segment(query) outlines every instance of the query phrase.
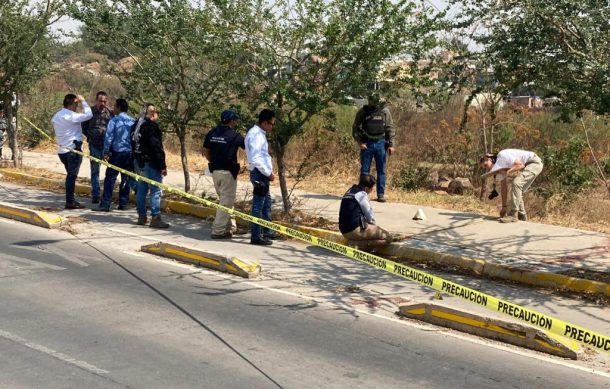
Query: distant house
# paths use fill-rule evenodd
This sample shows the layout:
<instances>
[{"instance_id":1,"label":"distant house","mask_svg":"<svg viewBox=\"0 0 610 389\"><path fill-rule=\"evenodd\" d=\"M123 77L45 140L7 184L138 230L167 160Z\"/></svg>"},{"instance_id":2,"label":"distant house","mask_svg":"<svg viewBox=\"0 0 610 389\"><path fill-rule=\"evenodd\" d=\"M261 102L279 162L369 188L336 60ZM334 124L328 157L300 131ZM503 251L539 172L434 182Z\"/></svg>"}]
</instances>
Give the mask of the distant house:
<instances>
[{"instance_id":1,"label":"distant house","mask_svg":"<svg viewBox=\"0 0 610 389\"><path fill-rule=\"evenodd\" d=\"M509 96L507 101L515 107L519 107L533 109L539 109L544 107L544 101L541 97L537 96Z\"/></svg>"}]
</instances>

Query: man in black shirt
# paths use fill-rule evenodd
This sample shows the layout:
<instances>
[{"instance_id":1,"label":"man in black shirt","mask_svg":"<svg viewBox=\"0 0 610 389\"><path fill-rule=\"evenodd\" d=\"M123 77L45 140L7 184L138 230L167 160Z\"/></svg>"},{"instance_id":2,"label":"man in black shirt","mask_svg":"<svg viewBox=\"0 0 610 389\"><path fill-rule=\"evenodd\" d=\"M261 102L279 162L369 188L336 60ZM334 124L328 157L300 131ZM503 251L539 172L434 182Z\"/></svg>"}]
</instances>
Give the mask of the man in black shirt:
<instances>
[{"instance_id":1,"label":"man in black shirt","mask_svg":"<svg viewBox=\"0 0 610 389\"><path fill-rule=\"evenodd\" d=\"M237 161L237 153L239 148L245 149L244 137L238 133L234 129L237 123L238 115L234 111L226 110L221 113L221 124L213 129L206 135L203 146L203 154L209 162L209 170L212 172L215 189L218 196L220 204L228 208L233 208L236 196L237 182L237 176L241 167ZM227 239L232 237L232 233L235 229L235 224L229 214L221 210L217 210L215 219L212 228L212 239Z\"/></svg>"}]
</instances>

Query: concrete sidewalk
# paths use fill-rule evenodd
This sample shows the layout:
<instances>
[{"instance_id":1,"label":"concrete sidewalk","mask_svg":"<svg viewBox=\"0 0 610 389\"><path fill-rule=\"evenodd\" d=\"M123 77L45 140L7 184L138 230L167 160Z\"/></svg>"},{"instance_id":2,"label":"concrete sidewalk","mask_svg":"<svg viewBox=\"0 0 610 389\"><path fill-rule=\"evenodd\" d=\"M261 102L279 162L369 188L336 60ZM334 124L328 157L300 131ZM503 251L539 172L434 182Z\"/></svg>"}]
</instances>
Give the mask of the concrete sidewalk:
<instances>
[{"instance_id":1,"label":"concrete sidewalk","mask_svg":"<svg viewBox=\"0 0 610 389\"><path fill-rule=\"evenodd\" d=\"M500 266L511 272L524 270L604 281L610 286L610 235L563 227L527 222L508 224L498 223L496 219L473 214L399 203L373 203L378 224L385 228L411 238L399 243L404 247L426 252L432 257L449 254L474 259L483 264L492 264ZM301 210L337 222L340 198L336 196L303 192L296 190L297 204ZM25 165L60 173L65 173L57 155L23 151L23 161ZM194 193L215 196L212 179L194 171L191 179ZM184 181L182 171L169 171L164 183L183 189ZM240 176L237 199L247 199L251 189L250 183ZM415 221L411 218L421 207L428 218L424 221ZM84 160L79 176L89 178L89 164ZM279 187L273 186L272 192L276 201L281 202Z\"/></svg>"}]
</instances>

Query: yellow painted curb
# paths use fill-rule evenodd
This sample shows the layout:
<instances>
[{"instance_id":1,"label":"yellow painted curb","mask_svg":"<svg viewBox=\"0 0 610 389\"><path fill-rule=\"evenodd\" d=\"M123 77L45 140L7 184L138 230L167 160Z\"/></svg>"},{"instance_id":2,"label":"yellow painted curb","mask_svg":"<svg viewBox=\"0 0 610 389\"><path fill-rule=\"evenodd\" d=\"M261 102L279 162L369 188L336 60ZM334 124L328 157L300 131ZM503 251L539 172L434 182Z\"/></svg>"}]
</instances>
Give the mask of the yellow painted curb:
<instances>
[{"instance_id":1,"label":"yellow painted curb","mask_svg":"<svg viewBox=\"0 0 610 389\"><path fill-rule=\"evenodd\" d=\"M414 261L454 266L471 271L479 275L517 282L523 284L580 293L589 293L610 296L610 283L591 280L554 273L531 270L508 265L491 263L485 259L468 257L411 247L399 244L393 243L377 250L377 253L401 259L407 261ZM313 228L292 226L293 229L299 230L323 239L331 240L346 245L346 240L336 232Z\"/></svg>"},{"instance_id":2,"label":"yellow painted curb","mask_svg":"<svg viewBox=\"0 0 610 389\"><path fill-rule=\"evenodd\" d=\"M260 265L255 262L217 254L160 242L160 243L142 246L141 251L170 258L183 262L189 263L247 278L256 278L262 270Z\"/></svg>"},{"instance_id":3,"label":"yellow painted curb","mask_svg":"<svg viewBox=\"0 0 610 389\"><path fill-rule=\"evenodd\" d=\"M500 341L553 355L576 360L581 358L584 353L577 342L551 334L539 329L520 324L482 316L471 313L450 308L441 305L423 303L399 307L398 315L450 328L483 337Z\"/></svg>"},{"instance_id":4,"label":"yellow painted curb","mask_svg":"<svg viewBox=\"0 0 610 389\"><path fill-rule=\"evenodd\" d=\"M41 211L33 210L6 203L0 202L0 217L3 217L50 229L60 227L63 220L59 215Z\"/></svg>"}]
</instances>

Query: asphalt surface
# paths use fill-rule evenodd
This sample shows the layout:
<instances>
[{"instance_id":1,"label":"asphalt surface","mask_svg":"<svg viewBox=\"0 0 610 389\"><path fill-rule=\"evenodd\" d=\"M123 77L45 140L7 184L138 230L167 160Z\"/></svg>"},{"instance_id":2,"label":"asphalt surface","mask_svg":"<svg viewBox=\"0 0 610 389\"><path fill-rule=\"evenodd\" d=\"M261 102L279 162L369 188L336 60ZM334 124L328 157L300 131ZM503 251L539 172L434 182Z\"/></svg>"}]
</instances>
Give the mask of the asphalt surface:
<instances>
[{"instance_id":1,"label":"asphalt surface","mask_svg":"<svg viewBox=\"0 0 610 389\"><path fill-rule=\"evenodd\" d=\"M349 315L343 310L296 296L259 288L236 277L218 276L211 272L158 260L150 256L125 253L119 245L81 240L64 231L52 231L0 219L0 387L98 388L242 388L380 387L387 388L565 388L610 387L610 379L566 366L524 356L378 317Z\"/></svg>"}]
</instances>

